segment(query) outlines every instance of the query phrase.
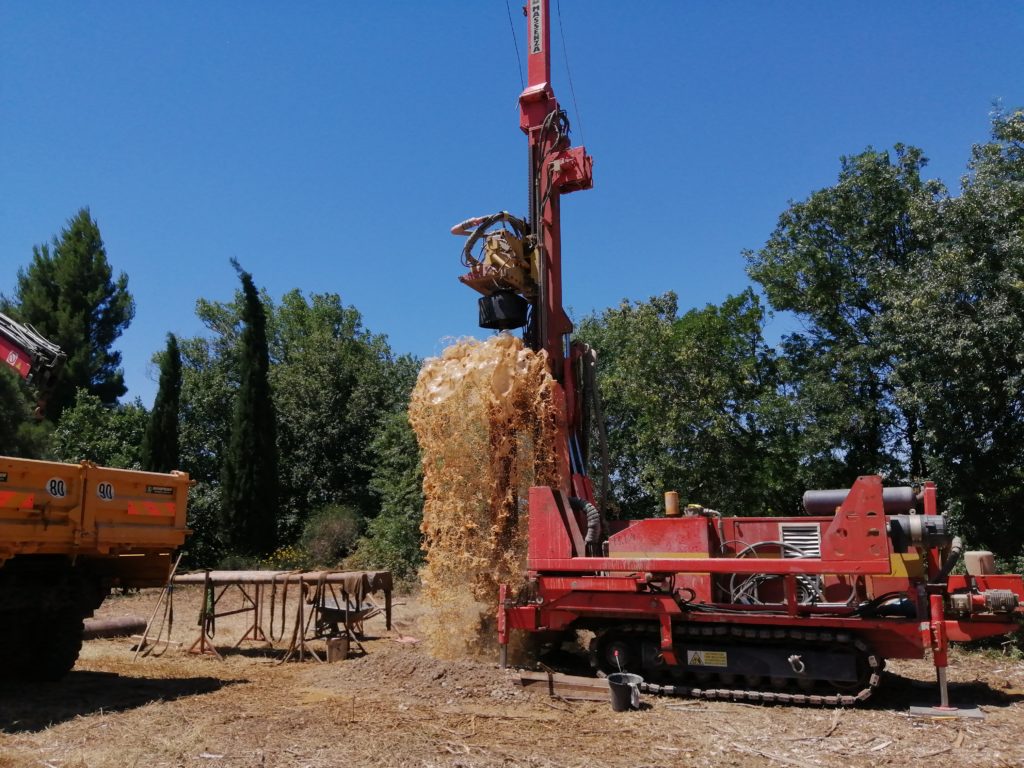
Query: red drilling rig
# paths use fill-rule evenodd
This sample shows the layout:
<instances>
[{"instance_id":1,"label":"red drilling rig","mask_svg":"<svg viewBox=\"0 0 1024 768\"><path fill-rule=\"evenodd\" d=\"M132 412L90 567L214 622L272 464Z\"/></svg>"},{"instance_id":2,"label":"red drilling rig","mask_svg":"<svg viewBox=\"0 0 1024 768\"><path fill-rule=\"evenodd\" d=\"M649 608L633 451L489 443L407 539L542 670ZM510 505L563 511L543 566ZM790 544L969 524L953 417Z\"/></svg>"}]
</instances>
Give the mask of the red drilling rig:
<instances>
[{"instance_id":1,"label":"red drilling rig","mask_svg":"<svg viewBox=\"0 0 1024 768\"><path fill-rule=\"evenodd\" d=\"M966 552L939 512L935 484L885 489L879 476L861 476L850 489L806 492L803 517L726 517L702 507L679 508L677 495L667 492L663 518L604 522L588 476L585 417L595 396L592 356L584 345L569 340L572 327L561 302L560 196L592 187L592 160L583 147L571 147L568 120L551 90L549 0L529 0L527 7L528 84L520 97L521 127L529 139L529 214L525 220L504 212L461 222L451 232L468 236L462 259L469 272L459 278L479 293L480 326L500 330L523 328L526 345L547 353L562 430L559 486L530 488L527 581L515 594L502 587L497 620L503 663L511 629L553 635L589 629L592 664L601 671L627 670L643 675L651 692L708 698L800 704L852 705L868 699L878 684L885 659L922 658L929 649L936 667L942 708L950 709L946 681L948 643L1005 635L1017 629L1023 617L1024 579L995 573L990 552ZM951 574L959 559L966 558L966 574Z\"/></svg>"}]
</instances>

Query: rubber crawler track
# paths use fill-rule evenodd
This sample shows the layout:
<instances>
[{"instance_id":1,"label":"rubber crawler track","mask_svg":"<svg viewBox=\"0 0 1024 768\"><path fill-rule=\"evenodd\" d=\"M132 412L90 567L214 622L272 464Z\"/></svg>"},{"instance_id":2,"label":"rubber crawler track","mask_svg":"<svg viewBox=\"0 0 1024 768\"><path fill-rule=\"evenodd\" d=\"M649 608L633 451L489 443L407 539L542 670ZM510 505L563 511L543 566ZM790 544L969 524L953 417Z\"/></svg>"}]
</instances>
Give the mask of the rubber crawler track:
<instances>
[{"instance_id":1,"label":"rubber crawler track","mask_svg":"<svg viewBox=\"0 0 1024 768\"><path fill-rule=\"evenodd\" d=\"M795 651L815 644L832 647L848 645L866 665L868 681L865 687L855 693L837 692L832 694L770 690L745 689L732 686L725 688L670 684L642 683L639 690L650 694L700 699L809 706L851 707L867 702L879 684L885 661L852 633L786 628L750 627L689 623L675 627L676 640L682 642L699 638L715 639L737 646L737 640L755 643L766 641L775 643L791 641ZM650 625L618 625L607 630L625 637L649 638L658 636Z\"/></svg>"}]
</instances>

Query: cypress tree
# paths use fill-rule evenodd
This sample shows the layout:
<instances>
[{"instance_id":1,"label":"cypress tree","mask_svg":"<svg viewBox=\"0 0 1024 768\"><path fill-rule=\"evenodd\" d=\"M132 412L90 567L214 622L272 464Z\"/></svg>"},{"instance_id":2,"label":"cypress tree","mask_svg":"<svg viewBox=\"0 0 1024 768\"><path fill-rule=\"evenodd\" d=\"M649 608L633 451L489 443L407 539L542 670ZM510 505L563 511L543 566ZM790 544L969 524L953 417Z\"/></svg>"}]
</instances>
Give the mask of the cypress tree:
<instances>
[{"instance_id":1,"label":"cypress tree","mask_svg":"<svg viewBox=\"0 0 1024 768\"><path fill-rule=\"evenodd\" d=\"M228 448L222 470L223 520L226 541L236 554L259 555L270 553L275 548L278 505L278 479L275 414L268 377L269 363L265 311L250 274L242 269L236 260L231 261L240 277L243 291L242 327L239 345L239 387L236 398Z\"/></svg>"},{"instance_id":2,"label":"cypress tree","mask_svg":"<svg viewBox=\"0 0 1024 768\"><path fill-rule=\"evenodd\" d=\"M180 395L182 379L181 358L177 340L174 334L168 334L166 348L160 363L159 387L142 444L142 460L144 470L159 472L169 472L179 468L179 436L178 427Z\"/></svg>"}]
</instances>

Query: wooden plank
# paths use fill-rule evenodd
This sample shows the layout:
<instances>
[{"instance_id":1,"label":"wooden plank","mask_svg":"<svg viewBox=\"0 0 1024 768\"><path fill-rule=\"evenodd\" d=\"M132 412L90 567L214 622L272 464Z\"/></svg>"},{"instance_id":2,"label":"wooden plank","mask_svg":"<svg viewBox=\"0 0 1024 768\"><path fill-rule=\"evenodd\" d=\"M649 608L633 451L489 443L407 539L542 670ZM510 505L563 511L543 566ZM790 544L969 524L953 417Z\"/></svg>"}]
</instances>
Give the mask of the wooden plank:
<instances>
[{"instance_id":1,"label":"wooden plank","mask_svg":"<svg viewBox=\"0 0 1024 768\"><path fill-rule=\"evenodd\" d=\"M550 695L571 700L602 701L609 701L609 694L607 679L567 675L559 673L533 672L521 672L517 683L524 688L539 691L547 691Z\"/></svg>"},{"instance_id":2,"label":"wooden plank","mask_svg":"<svg viewBox=\"0 0 1024 768\"><path fill-rule=\"evenodd\" d=\"M607 690L608 688L607 678L568 675L562 673L538 671L523 671L519 673L520 681L526 680L535 681L552 681L565 684L582 686Z\"/></svg>"},{"instance_id":3,"label":"wooden plank","mask_svg":"<svg viewBox=\"0 0 1024 768\"><path fill-rule=\"evenodd\" d=\"M215 586L221 586L241 584L256 584L285 586L301 583L314 584L321 580L328 584L342 584L349 580L366 575L371 582L381 576L389 577L391 572L385 571L219 571L215 570L208 573L209 579ZM207 572L195 572L175 575L172 581L176 584L204 584L207 578Z\"/></svg>"}]
</instances>

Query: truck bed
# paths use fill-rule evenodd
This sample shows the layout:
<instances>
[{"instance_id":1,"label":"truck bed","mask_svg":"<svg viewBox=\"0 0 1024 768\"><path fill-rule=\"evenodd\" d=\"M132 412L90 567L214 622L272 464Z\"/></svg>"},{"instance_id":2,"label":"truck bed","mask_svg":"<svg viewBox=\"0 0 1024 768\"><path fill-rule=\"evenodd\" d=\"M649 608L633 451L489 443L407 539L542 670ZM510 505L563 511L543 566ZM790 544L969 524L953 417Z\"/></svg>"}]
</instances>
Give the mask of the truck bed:
<instances>
[{"instance_id":1,"label":"truck bed","mask_svg":"<svg viewBox=\"0 0 1024 768\"><path fill-rule=\"evenodd\" d=\"M120 586L140 587L162 585L166 579L171 552L183 544L187 533L186 512L189 477L185 472L160 473L104 468L88 462L69 464L0 456L0 565L18 555L64 555L89 562Z\"/></svg>"}]
</instances>

